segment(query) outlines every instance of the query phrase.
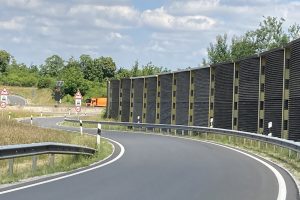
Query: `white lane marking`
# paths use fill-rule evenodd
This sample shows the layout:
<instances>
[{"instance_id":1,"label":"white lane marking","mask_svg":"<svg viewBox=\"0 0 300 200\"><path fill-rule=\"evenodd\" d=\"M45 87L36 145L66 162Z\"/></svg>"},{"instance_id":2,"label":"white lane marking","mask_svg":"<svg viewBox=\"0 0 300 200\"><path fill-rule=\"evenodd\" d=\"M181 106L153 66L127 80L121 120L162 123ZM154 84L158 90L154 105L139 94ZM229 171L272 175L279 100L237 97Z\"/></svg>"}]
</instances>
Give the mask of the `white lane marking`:
<instances>
[{"instance_id":1,"label":"white lane marking","mask_svg":"<svg viewBox=\"0 0 300 200\"><path fill-rule=\"evenodd\" d=\"M278 171L278 170L273 167L273 166L262 160L256 157L242 151L226 146L225 146L218 144L205 141L207 143L213 144L219 146L232 150L245 155L259 162L264 165L272 171L276 177L279 187L278 191L277 200L286 200L287 191L286 189L286 185L285 181L283 177Z\"/></svg>"},{"instance_id":2,"label":"white lane marking","mask_svg":"<svg viewBox=\"0 0 300 200\"><path fill-rule=\"evenodd\" d=\"M287 191L286 186L285 180L284 180L283 176L279 173L277 169L276 169L272 166L266 162L256 157L242 151L223 145L212 142L206 141L202 141L190 138L186 138L175 136L162 135L162 136L179 138L183 139L196 141L200 142L207 143L215 145L232 150L247 156L259 162L264 165L272 171L276 178L279 186L277 198L277 200L286 200Z\"/></svg>"},{"instance_id":3,"label":"white lane marking","mask_svg":"<svg viewBox=\"0 0 300 200\"><path fill-rule=\"evenodd\" d=\"M45 184L56 181L74 176L88 172L103 167L112 163L116 161L121 158L124 154L125 153L125 149L123 145L118 142L108 138L102 137L108 140L116 143L121 149L120 153L117 157L112 160L97 166L84 170L70 174L52 179L44 181L39 182L37 183L31 184L24 186L8 190L7 190L0 192L0 195L13 192L37 186Z\"/></svg>"},{"instance_id":4,"label":"white lane marking","mask_svg":"<svg viewBox=\"0 0 300 200\"><path fill-rule=\"evenodd\" d=\"M172 137L182 139L195 141L200 142L207 143L215 145L229 149L245 155L259 162L264 165L272 171L276 178L278 183L279 188L278 191L277 200L286 200L287 191L286 186L285 180L284 180L283 176L279 173L277 169L276 169L272 166L266 162L256 157L242 151L235 149L234 148L219 144L213 142L197 140L198 139L186 138L178 136L167 135L155 134L139 132L135 132L136 134L140 134L141 133L147 135L153 135L167 137ZM121 131L117 131L115 132L119 132ZM114 132L116 131L111 131Z\"/></svg>"}]
</instances>

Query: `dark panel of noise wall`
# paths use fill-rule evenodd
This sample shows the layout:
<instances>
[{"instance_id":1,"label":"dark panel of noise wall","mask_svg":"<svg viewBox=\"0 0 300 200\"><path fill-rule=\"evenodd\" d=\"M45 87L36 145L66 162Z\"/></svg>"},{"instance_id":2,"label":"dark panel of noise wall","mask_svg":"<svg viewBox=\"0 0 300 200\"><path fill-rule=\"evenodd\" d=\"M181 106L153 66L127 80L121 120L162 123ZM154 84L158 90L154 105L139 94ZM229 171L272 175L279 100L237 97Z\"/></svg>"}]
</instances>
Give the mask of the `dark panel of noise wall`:
<instances>
[{"instance_id":1,"label":"dark panel of noise wall","mask_svg":"<svg viewBox=\"0 0 300 200\"><path fill-rule=\"evenodd\" d=\"M233 63L229 63L231 64L224 64L216 65L215 68L215 92L214 113L214 127L218 128L231 129L232 129L232 113L233 91L233 77L234 67Z\"/></svg>"},{"instance_id":2,"label":"dark panel of noise wall","mask_svg":"<svg viewBox=\"0 0 300 200\"><path fill-rule=\"evenodd\" d=\"M110 80L111 94L111 100L110 113L110 117L116 119L118 118L119 114L119 93L120 85L119 80L112 80L111 82Z\"/></svg>"},{"instance_id":3,"label":"dark panel of noise wall","mask_svg":"<svg viewBox=\"0 0 300 200\"><path fill-rule=\"evenodd\" d=\"M144 82L144 78L137 78L139 79L134 79L132 80L133 82L134 95L133 102L133 122L138 122L137 117L140 116L140 120L142 119L143 103L143 94Z\"/></svg>"},{"instance_id":4,"label":"dark panel of noise wall","mask_svg":"<svg viewBox=\"0 0 300 200\"><path fill-rule=\"evenodd\" d=\"M176 124L181 125L188 125L189 113L189 93L190 87L189 89L190 83L190 72L181 72L176 74L175 73L176 79L176 87L177 85L176 92Z\"/></svg>"},{"instance_id":5,"label":"dark panel of noise wall","mask_svg":"<svg viewBox=\"0 0 300 200\"><path fill-rule=\"evenodd\" d=\"M292 43L291 48L290 70L290 91L289 110L289 135L288 139L298 141L300 141L300 40L295 41L297 42Z\"/></svg>"},{"instance_id":6,"label":"dark panel of noise wall","mask_svg":"<svg viewBox=\"0 0 300 200\"><path fill-rule=\"evenodd\" d=\"M202 69L198 69L193 72L195 73L194 80L194 125L197 126L202 126L207 127L208 125L209 105L209 97L210 77L210 68L204 68Z\"/></svg>"},{"instance_id":7,"label":"dark panel of noise wall","mask_svg":"<svg viewBox=\"0 0 300 200\"><path fill-rule=\"evenodd\" d=\"M122 106L121 121L124 122L129 122L130 110L130 96L131 80L129 79L123 79L121 80L122 90L121 88L122 94Z\"/></svg>"},{"instance_id":8,"label":"dark panel of noise wall","mask_svg":"<svg viewBox=\"0 0 300 200\"><path fill-rule=\"evenodd\" d=\"M172 74L168 74L164 75L161 75L159 76L161 93L160 96L160 124L171 124L171 112L172 94Z\"/></svg>"},{"instance_id":9,"label":"dark panel of noise wall","mask_svg":"<svg viewBox=\"0 0 300 200\"><path fill-rule=\"evenodd\" d=\"M265 112L264 129L264 133L267 134L269 130L268 129L268 122L272 122L272 129L271 131L274 137L281 137L281 130L282 108L283 82L283 77L284 55L284 50L278 50L266 54L265 79L265 101L264 106Z\"/></svg>"},{"instance_id":10,"label":"dark panel of noise wall","mask_svg":"<svg viewBox=\"0 0 300 200\"><path fill-rule=\"evenodd\" d=\"M151 77L145 79L147 87L147 100L146 119L146 123L155 123L156 119L156 105L157 87L157 78L155 77Z\"/></svg>"},{"instance_id":11,"label":"dark panel of noise wall","mask_svg":"<svg viewBox=\"0 0 300 200\"><path fill-rule=\"evenodd\" d=\"M239 100L238 105L239 103L238 112L238 130L256 133L258 125L258 113L259 91L259 80L260 58L251 58L240 61L239 78Z\"/></svg>"}]
</instances>

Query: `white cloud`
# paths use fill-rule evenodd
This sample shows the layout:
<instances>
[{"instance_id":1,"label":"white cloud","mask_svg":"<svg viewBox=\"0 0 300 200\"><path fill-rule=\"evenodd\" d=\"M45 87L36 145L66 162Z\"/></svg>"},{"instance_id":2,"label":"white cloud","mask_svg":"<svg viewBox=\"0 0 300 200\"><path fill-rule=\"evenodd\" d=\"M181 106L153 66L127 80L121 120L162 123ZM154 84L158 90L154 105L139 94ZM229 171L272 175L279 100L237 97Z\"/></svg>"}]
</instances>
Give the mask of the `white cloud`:
<instances>
[{"instance_id":1,"label":"white cloud","mask_svg":"<svg viewBox=\"0 0 300 200\"><path fill-rule=\"evenodd\" d=\"M165 7L163 7L153 10L147 10L142 13L141 17L143 24L152 27L171 30L195 31L200 30L206 30L212 28L216 23L216 21L208 17L199 15L189 16L175 16L168 14L164 8Z\"/></svg>"},{"instance_id":2,"label":"white cloud","mask_svg":"<svg viewBox=\"0 0 300 200\"><path fill-rule=\"evenodd\" d=\"M11 6L9 7L25 8L35 8L41 5L44 2L41 0L0 0L0 3L6 5Z\"/></svg>"},{"instance_id":3,"label":"white cloud","mask_svg":"<svg viewBox=\"0 0 300 200\"><path fill-rule=\"evenodd\" d=\"M168 11L170 11L172 13L177 13L196 14L204 11L208 11L213 9L219 6L220 2L220 0L174 0L168 7Z\"/></svg>"},{"instance_id":4,"label":"white cloud","mask_svg":"<svg viewBox=\"0 0 300 200\"><path fill-rule=\"evenodd\" d=\"M0 29L11 30L22 30L24 28L24 24L25 20L23 17L15 17L11 19L6 21L0 21Z\"/></svg>"}]
</instances>

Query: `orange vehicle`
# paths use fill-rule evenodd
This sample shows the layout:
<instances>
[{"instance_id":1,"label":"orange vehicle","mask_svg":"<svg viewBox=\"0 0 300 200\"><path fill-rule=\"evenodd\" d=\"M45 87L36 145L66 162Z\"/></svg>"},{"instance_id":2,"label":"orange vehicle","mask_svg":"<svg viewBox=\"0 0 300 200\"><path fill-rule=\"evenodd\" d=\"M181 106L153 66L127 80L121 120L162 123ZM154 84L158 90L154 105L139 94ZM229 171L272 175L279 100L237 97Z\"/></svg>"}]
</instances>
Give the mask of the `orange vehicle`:
<instances>
[{"instance_id":1,"label":"orange vehicle","mask_svg":"<svg viewBox=\"0 0 300 200\"><path fill-rule=\"evenodd\" d=\"M86 106L101 107L106 107L107 103L107 98L88 98L90 99L86 99Z\"/></svg>"}]
</instances>

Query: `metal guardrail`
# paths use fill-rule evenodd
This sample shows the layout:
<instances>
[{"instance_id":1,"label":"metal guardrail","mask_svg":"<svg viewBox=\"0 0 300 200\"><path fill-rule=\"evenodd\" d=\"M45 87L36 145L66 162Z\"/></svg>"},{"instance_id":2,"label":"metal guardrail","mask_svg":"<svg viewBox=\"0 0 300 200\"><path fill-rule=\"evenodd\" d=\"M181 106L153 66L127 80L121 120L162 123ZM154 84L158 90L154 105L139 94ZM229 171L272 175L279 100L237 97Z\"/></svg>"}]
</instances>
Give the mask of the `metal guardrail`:
<instances>
[{"instance_id":1,"label":"metal guardrail","mask_svg":"<svg viewBox=\"0 0 300 200\"><path fill-rule=\"evenodd\" d=\"M299 143L289 140L253 133L241 131L232 130L216 128L212 128L196 126L175 125L159 124L140 123L122 122L95 121L83 120L82 121L83 123L96 124L100 123L100 124L104 125L121 126L137 128L152 129L156 129L168 131L169 130L174 130L195 132L210 133L224 135L232 136L241 137L262 142L271 144L285 148L296 152L299 157L300 151L300 143ZM65 119L65 121L70 122L79 123L79 120L67 119Z\"/></svg>"},{"instance_id":2,"label":"metal guardrail","mask_svg":"<svg viewBox=\"0 0 300 200\"><path fill-rule=\"evenodd\" d=\"M47 143L20 144L22 145L12 145L0 146L0 160L6 159L10 159L22 157L32 156L44 154L64 154L85 155L93 155L96 151L96 149L86 147L82 146L66 144L46 142Z\"/></svg>"}]
</instances>

